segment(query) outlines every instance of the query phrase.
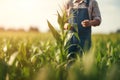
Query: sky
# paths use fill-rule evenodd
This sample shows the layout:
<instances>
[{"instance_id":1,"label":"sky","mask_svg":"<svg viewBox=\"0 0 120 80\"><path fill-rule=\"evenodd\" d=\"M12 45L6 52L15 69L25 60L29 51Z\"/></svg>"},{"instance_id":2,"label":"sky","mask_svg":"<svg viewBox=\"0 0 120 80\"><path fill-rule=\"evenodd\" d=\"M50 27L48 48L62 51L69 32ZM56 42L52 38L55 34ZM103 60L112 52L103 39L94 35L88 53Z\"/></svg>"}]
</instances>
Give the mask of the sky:
<instances>
[{"instance_id":1,"label":"sky","mask_svg":"<svg viewBox=\"0 0 120 80\"><path fill-rule=\"evenodd\" d=\"M13 28L16 29L22 28L26 30L28 30L30 26L34 26L38 28L41 32L45 32L48 31L49 27L48 29L47 20L48 20L54 25L57 30L58 28L56 12L59 8L59 5L65 0L0 0L0 24L1 28L3 25L5 29ZM119 2L120 4L120 0L97 0L97 1L99 5L100 10L102 18L102 22L101 25L96 27L92 28L93 33L107 33L114 32L118 29L120 29L120 15L119 17L120 11L120 7Z\"/></svg>"}]
</instances>

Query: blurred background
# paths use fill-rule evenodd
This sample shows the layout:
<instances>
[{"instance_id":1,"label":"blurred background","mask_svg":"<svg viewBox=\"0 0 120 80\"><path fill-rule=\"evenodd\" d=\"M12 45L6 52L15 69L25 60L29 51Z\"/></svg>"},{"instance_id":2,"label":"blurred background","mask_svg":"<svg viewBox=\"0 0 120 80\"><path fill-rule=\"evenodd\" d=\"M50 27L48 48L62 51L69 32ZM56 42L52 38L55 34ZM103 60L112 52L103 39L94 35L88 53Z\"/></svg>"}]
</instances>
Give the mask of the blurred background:
<instances>
[{"instance_id":1,"label":"blurred background","mask_svg":"<svg viewBox=\"0 0 120 80\"><path fill-rule=\"evenodd\" d=\"M67 39L67 31L62 30L64 29L59 29L62 24L58 25L57 20L57 11L61 10L60 9L60 6L62 6L65 0L0 0L0 80L55 80L120 80L120 34L116 34L116 33L120 33L120 15L119 17L120 11L120 0L97 0L101 13L102 17L102 21L101 25L97 27L93 27L92 44L91 50L87 51L81 50L79 52L84 51L84 55L79 57L79 53L76 59L69 59L68 61L68 48L73 45L66 45ZM58 21L60 23L65 20L63 19ZM48 24L47 25L47 20L49 20ZM81 49L79 45L78 45L80 49ZM51 25L52 23L53 27Z\"/></svg>"},{"instance_id":2,"label":"blurred background","mask_svg":"<svg viewBox=\"0 0 120 80\"><path fill-rule=\"evenodd\" d=\"M29 31L27 30L33 29L37 30L41 32L45 32L49 31L49 29L46 20L48 19L52 24L56 26L55 28L58 29L57 18L56 11L59 10L59 6L60 6L64 3L63 1L65 0L0 0L0 29L3 30L21 30ZM97 2L98 2L102 17L102 22L100 26L98 27L93 28L93 33L106 33L104 34L112 33L118 31L119 31L120 27L120 15L119 17L120 11L120 4L119 6L120 0L97 0Z\"/></svg>"}]
</instances>

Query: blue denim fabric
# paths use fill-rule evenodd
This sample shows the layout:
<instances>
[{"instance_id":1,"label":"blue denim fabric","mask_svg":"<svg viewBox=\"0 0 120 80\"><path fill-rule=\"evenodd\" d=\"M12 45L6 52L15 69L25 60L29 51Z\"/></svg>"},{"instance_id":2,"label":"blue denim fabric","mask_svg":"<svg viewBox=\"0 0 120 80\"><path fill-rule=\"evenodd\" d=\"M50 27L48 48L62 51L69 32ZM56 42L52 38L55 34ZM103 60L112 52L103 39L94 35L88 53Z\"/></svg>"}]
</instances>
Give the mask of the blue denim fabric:
<instances>
[{"instance_id":1,"label":"blue denim fabric","mask_svg":"<svg viewBox=\"0 0 120 80\"><path fill-rule=\"evenodd\" d=\"M87 27L86 28L81 25L81 23L82 21L87 19L88 21L89 19L88 9L86 8L81 8L79 9L72 9L71 12L73 15L72 19L71 17L69 21L73 21L69 23L72 24L73 24L75 24L73 23L77 24L77 27L78 31L76 31L76 28L75 30L74 25L73 26L73 29L70 31L74 32L72 33L77 32L79 37L80 39L80 40L75 37L77 36L73 35L69 41L71 45L74 45L72 46L68 49L68 53L70 53L75 52L75 53L79 51L85 50L89 50L91 46L91 26Z\"/></svg>"}]
</instances>

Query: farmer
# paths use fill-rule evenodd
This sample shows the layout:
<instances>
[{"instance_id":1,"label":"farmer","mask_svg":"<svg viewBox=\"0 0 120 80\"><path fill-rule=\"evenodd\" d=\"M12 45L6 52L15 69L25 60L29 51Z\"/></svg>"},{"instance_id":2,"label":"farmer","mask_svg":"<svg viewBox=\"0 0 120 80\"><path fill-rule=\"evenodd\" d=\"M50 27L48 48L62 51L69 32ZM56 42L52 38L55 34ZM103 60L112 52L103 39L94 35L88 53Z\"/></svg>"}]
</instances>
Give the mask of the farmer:
<instances>
[{"instance_id":1,"label":"farmer","mask_svg":"<svg viewBox=\"0 0 120 80\"><path fill-rule=\"evenodd\" d=\"M71 35L73 36L69 39L69 43L71 44L71 47L69 47L68 52L68 53L73 54L79 51L80 51L80 52L84 50L87 51L90 49L91 45L91 26L95 26L93 27L100 25L101 21L101 15L99 9L98 4L96 0L70 0L66 2L66 4L65 8L68 16L70 16L67 23L64 26L65 29L69 29L68 28L69 23L71 25L70 32L71 33L77 32L78 34L79 40L75 35ZM77 31L75 28L76 24L77 26ZM80 54L82 54L81 52Z\"/></svg>"}]
</instances>

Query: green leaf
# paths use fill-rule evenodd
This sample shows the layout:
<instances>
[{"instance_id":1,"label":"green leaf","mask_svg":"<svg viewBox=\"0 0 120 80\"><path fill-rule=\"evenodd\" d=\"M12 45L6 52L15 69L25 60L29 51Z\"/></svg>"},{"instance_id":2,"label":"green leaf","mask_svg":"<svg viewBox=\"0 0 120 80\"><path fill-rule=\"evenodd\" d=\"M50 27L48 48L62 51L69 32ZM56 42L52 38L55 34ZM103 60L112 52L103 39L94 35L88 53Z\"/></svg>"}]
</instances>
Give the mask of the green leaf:
<instances>
[{"instance_id":1,"label":"green leaf","mask_svg":"<svg viewBox=\"0 0 120 80\"><path fill-rule=\"evenodd\" d=\"M61 36L60 35L51 24L47 19L48 26L50 29L54 37L58 43L60 42L61 44L62 39L61 41Z\"/></svg>"},{"instance_id":2,"label":"green leaf","mask_svg":"<svg viewBox=\"0 0 120 80\"><path fill-rule=\"evenodd\" d=\"M77 32L74 32L75 37L79 40L77 41L80 41L80 39Z\"/></svg>"},{"instance_id":3,"label":"green leaf","mask_svg":"<svg viewBox=\"0 0 120 80\"><path fill-rule=\"evenodd\" d=\"M0 80L5 80L5 78L7 74L8 70L8 66L7 63L0 59Z\"/></svg>"},{"instance_id":4,"label":"green leaf","mask_svg":"<svg viewBox=\"0 0 120 80\"><path fill-rule=\"evenodd\" d=\"M57 10L58 19L58 23L60 27L60 28L63 32L63 28L64 24L63 26L63 21L61 16Z\"/></svg>"},{"instance_id":5,"label":"green leaf","mask_svg":"<svg viewBox=\"0 0 120 80\"><path fill-rule=\"evenodd\" d=\"M8 62L9 65L12 65L16 58L18 54L18 52L13 53L10 57L10 58Z\"/></svg>"}]
</instances>

